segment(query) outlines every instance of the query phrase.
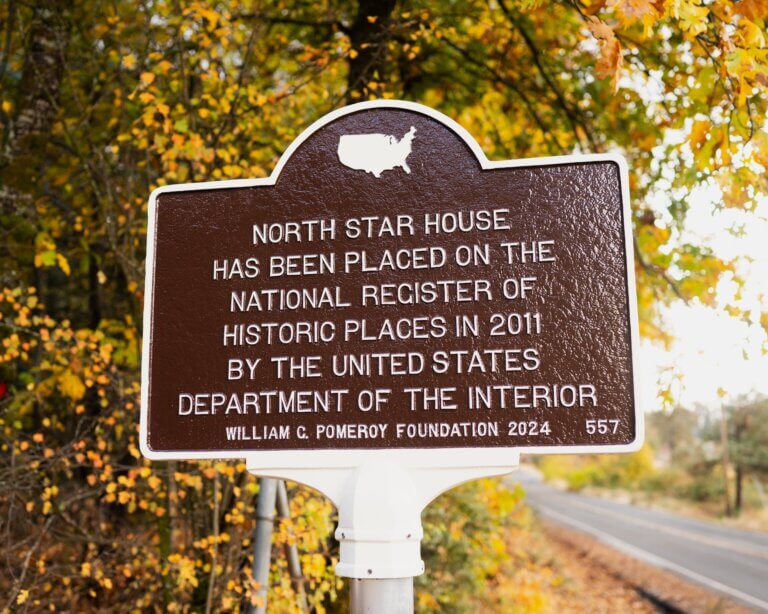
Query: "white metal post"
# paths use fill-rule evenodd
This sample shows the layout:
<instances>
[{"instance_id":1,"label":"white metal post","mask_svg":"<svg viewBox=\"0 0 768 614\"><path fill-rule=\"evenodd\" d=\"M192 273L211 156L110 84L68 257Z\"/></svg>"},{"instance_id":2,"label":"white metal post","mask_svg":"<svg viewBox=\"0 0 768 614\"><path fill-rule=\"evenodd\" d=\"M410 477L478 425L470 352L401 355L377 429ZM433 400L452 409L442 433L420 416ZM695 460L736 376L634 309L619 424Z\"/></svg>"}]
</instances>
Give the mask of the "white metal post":
<instances>
[{"instance_id":1,"label":"white metal post","mask_svg":"<svg viewBox=\"0 0 768 614\"><path fill-rule=\"evenodd\" d=\"M437 467L421 462L418 456L404 459L402 454L377 451L378 456L356 466L318 467L311 469L304 467L263 468L249 459L248 470L255 475L267 475L303 483L325 493L339 509L339 523L334 536L340 541L340 560L335 570L339 576L351 578L351 614L410 614L413 610L413 577L425 572L419 549L422 537L421 512L432 499L453 487L472 479L509 474L519 466L519 454L507 452L498 455L498 462L470 464L463 450L455 453L455 465ZM477 460L497 460L489 457Z\"/></svg>"},{"instance_id":2,"label":"white metal post","mask_svg":"<svg viewBox=\"0 0 768 614\"><path fill-rule=\"evenodd\" d=\"M351 614L413 614L414 608L413 577L405 578L379 579L351 579L350 589L351 597Z\"/></svg>"}]
</instances>

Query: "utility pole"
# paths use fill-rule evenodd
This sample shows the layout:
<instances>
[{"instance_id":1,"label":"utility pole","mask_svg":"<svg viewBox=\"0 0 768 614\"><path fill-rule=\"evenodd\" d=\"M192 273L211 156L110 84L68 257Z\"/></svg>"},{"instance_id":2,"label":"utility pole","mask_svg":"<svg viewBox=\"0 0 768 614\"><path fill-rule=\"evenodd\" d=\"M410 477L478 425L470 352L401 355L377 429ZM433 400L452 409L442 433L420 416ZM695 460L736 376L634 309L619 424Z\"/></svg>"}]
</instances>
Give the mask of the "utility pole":
<instances>
[{"instance_id":1,"label":"utility pole","mask_svg":"<svg viewBox=\"0 0 768 614\"><path fill-rule=\"evenodd\" d=\"M267 614L267 598L269 583L269 575L271 559L271 548L278 486L277 485L278 480L270 478L259 478L259 493L256 512L257 520L255 530L253 552L253 579L257 585L258 605L248 604L248 614Z\"/></svg>"},{"instance_id":2,"label":"utility pole","mask_svg":"<svg viewBox=\"0 0 768 614\"><path fill-rule=\"evenodd\" d=\"M301 612L307 612L309 611L304 588L304 581L297 547L294 541L285 546L288 568L294 589L297 595L299 608ZM284 480L277 480L277 507L278 515L283 519L290 520L290 509L286 485Z\"/></svg>"},{"instance_id":3,"label":"utility pole","mask_svg":"<svg viewBox=\"0 0 768 614\"><path fill-rule=\"evenodd\" d=\"M718 389L718 394L721 399L721 410L720 433L722 452L723 480L724 488L725 514L728 517L732 516L732 511L730 495L729 481L730 461L728 435L728 425L726 408L723 399L725 392L723 389Z\"/></svg>"}]
</instances>

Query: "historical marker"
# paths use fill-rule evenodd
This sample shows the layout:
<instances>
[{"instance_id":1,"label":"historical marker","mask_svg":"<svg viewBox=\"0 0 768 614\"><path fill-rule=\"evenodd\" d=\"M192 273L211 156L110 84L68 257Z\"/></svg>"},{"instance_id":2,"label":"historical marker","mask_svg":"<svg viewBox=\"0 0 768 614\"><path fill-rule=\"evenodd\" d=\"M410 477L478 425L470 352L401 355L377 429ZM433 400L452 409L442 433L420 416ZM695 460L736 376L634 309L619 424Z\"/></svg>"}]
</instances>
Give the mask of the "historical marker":
<instances>
[{"instance_id":1,"label":"historical marker","mask_svg":"<svg viewBox=\"0 0 768 614\"><path fill-rule=\"evenodd\" d=\"M600 155L490 162L466 130L431 108L400 101L373 101L342 108L313 124L287 149L270 178L168 186L154 191L150 199L142 375L141 448L153 459L244 458L251 474L300 481L325 493L338 508L339 575L351 577L352 611L413 611L412 577L425 571L420 552L422 510L436 495L466 480L514 471L521 453L634 451L643 443L634 369L637 329L627 172L621 156Z\"/></svg>"},{"instance_id":2,"label":"historical marker","mask_svg":"<svg viewBox=\"0 0 768 614\"><path fill-rule=\"evenodd\" d=\"M456 448L508 449L515 452L618 451L637 449L642 439L633 366L637 339L628 179L623 159L613 154L489 162L469 133L447 118L422 106L399 102L375 102L342 109L315 123L291 146L270 178L162 187L154 192L150 202L143 368L142 446L152 458L243 457L264 451L432 450L432 459L449 457Z\"/></svg>"}]
</instances>

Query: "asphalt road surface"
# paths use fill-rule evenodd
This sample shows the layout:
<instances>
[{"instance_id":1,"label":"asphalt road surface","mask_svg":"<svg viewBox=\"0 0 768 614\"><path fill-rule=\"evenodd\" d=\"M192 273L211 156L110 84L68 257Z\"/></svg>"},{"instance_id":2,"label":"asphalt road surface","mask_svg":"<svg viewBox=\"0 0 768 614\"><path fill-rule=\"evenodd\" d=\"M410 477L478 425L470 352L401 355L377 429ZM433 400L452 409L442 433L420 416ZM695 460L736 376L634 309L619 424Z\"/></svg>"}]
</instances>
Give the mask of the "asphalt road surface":
<instances>
[{"instance_id":1,"label":"asphalt road surface","mask_svg":"<svg viewBox=\"0 0 768 614\"><path fill-rule=\"evenodd\" d=\"M717 524L686 518L673 513L654 510L558 490L543 483L535 470L523 469L510 477L514 480L519 480L525 488L529 504L546 518L573 529L587 533L628 555L673 572L689 580L729 596L735 600L768 613L768 534L724 527Z\"/></svg>"}]
</instances>

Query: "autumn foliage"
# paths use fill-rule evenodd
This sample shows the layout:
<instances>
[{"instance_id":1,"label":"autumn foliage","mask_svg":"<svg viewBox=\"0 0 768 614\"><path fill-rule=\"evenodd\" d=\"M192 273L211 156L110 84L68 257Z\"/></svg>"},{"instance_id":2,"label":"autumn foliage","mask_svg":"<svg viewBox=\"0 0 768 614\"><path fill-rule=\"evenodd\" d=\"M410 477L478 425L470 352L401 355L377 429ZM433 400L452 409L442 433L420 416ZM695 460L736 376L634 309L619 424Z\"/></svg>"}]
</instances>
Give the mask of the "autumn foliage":
<instances>
[{"instance_id":1,"label":"autumn foliage","mask_svg":"<svg viewBox=\"0 0 768 614\"><path fill-rule=\"evenodd\" d=\"M641 320L644 335L663 338L656 311L659 304L678 299L713 304L717 282L735 278L734 266L680 231L702 185L717 191L722 206L749 210L766 184L768 149L765 118L768 84L767 1L669 0L379 2L128 1L8 1L0 5L0 483L0 608L31 610L186 611L243 609L253 591L249 562L257 482L236 462L146 462L137 449L139 373L147 199L152 188L168 183L266 176L296 134L321 115L348 102L378 97L410 99L434 106L467 127L491 159L613 150L624 152L631 170ZM492 579L498 580L507 547L499 537L514 521L518 498L495 481L467 487L437 502L425 544L429 575L420 581L419 608L471 609ZM318 612L340 608L342 584L334 575L333 508L317 494L291 486L291 517L281 522L275 542L271 598L276 611L296 609L296 593L285 568L284 544L298 543L309 606ZM528 612L545 607L539 598L529 595ZM759 319L733 304L733 314ZM507 590L508 605L524 593Z\"/></svg>"}]
</instances>

